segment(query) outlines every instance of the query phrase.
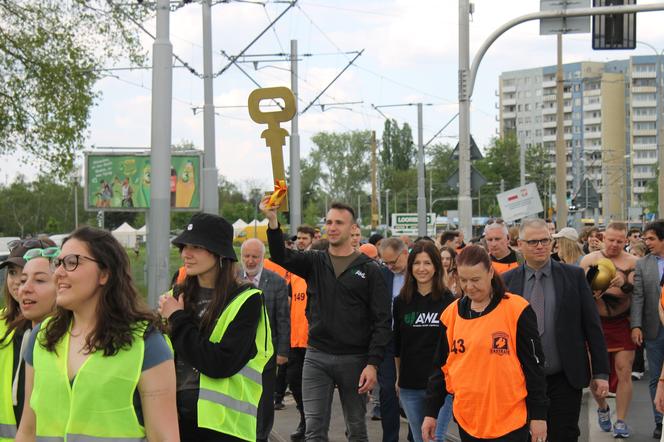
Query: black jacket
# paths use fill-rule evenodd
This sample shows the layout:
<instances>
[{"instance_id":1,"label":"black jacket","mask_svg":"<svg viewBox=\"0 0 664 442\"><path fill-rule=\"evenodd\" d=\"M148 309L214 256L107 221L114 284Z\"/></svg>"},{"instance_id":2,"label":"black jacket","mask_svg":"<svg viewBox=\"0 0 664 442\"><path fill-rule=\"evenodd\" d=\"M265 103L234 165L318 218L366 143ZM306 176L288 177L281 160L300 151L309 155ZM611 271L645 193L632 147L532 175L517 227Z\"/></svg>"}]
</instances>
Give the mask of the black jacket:
<instances>
[{"instance_id":1,"label":"black jacket","mask_svg":"<svg viewBox=\"0 0 664 442\"><path fill-rule=\"evenodd\" d=\"M591 366L593 377L607 379L610 371L607 349L597 309L583 270L579 267L551 261L552 278L556 294L555 333L561 365L568 381L574 388L581 389L589 385L591 378ZM524 295L525 264L501 275L507 287L507 291L519 295Z\"/></svg>"},{"instance_id":2,"label":"black jacket","mask_svg":"<svg viewBox=\"0 0 664 442\"><path fill-rule=\"evenodd\" d=\"M305 279L307 283L307 300L306 315L309 325L308 345L321 351L332 354L368 354L368 364L379 365L383 358L384 350L391 338L391 313L390 298L378 264L363 254L359 255L343 273L337 278L328 252L314 251L299 252L285 249L281 229L267 229L271 260L293 273Z\"/></svg>"}]
</instances>

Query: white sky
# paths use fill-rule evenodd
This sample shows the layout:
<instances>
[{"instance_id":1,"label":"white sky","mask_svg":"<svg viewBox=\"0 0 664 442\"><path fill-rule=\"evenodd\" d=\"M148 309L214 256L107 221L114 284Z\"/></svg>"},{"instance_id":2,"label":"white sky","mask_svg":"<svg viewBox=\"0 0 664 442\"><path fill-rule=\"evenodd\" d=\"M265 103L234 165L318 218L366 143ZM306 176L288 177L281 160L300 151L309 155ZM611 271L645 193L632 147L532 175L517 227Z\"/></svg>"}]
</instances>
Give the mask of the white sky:
<instances>
[{"instance_id":1,"label":"white sky","mask_svg":"<svg viewBox=\"0 0 664 442\"><path fill-rule=\"evenodd\" d=\"M365 49L364 53L318 101L322 103L360 101L364 104L322 110L315 105L300 117L301 152L305 157L312 148L311 136L320 131L375 130L380 139L384 120L370 105L424 102L433 104L424 108L424 142L428 141L457 111L458 21L458 3L454 0L301 0L249 50L247 54L289 53L290 39L297 39L300 53L327 54L302 58L299 68L300 109L304 109L353 56L334 53ZM507 32L490 48L481 65L475 86L471 116L471 133L483 148L497 132L497 97L498 77L503 71L555 64L555 36L539 36L539 22L528 22ZM151 71L115 71L97 84L102 96L90 117L89 146L150 146ZM245 108L217 109L216 124L216 153L219 172L244 188L269 185L271 178L270 154L259 134L265 127L252 122ZM219 53L237 54L288 5L276 3L263 6L245 3L221 3L212 7L214 72L226 65L228 61ZM203 81L183 69L173 69L172 143L190 139L198 148L203 149L203 117L201 112L194 115L192 108L203 104ZM470 31L471 56L494 29L510 19L539 9L539 0L476 0ZM174 52L202 74L201 5L191 4L171 14L171 38ZM592 51L590 34L577 34L564 37L564 63L586 60L603 61L626 58L632 55L653 54L653 50L640 44L635 51ZM234 65L214 81L215 106L244 105L254 85ZM257 72L252 64L241 64L262 86L290 86L289 63L260 63ZM664 49L664 12L651 12L638 15L637 39ZM410 124L417 142L416 107L382 108L386 115ZM456 143L457 128L456 121L446 129L439 141ZM0 179L4 181L16 172L9 167ZM149 50L153 41L145 34L144 43ZM154 33L154 21L145 26ZM651 0L639 0L639 4L655 3ZM288 150L286 146L285 160L288 165Z\"/></svg>"}]
</instances>

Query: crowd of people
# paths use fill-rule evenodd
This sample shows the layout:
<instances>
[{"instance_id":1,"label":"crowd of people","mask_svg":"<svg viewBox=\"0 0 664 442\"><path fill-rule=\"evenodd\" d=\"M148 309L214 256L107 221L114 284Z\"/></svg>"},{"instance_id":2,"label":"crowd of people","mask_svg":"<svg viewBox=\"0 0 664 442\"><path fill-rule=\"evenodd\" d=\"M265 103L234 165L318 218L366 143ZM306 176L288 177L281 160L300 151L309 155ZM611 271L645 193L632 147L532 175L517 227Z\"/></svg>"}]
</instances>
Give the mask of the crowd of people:
<instances>
[{"instance_id":1,"label":"crowd of people","mask_svg":"<svg viewBox=\"0 0 664 442\"><path fill-rule=\"evenodd\" d=\"M513 226L494 218L467 244L461 231L444 231L435 238L384 237L377 233L364 240L351 205L332 203L325 219L325 239L316 228L300 225L294 238L282 232L276 210L265 198L259 206L268 221L268 247L257 239L245 240L237 257L230 223L217 215L195 214L172 243L180 252L182 267L173 275L172 289L160 297L156 311L146 305L133 284L127 253L109 232L89 227L78 228L58 246L47 238L18 240L9 244L10 256L0 264L5 271L4 307L0 314L0 440L267 441L287 390L291 391L300 418L290 440L328 441L333 393L338 390L345 421L345 434L349 441L367 441L367 396L373 396L371 415L380 420L384 442L399 441L401 415L407 419L410 441L443 441L453 420L463 441L578 441L582 390L589 387L597 405L597 426L617 438L630 438L629 409L632 398L632 380L643 378L647 361L653 416L653 438L661 439L664 404L664 291L664 220L650 222L641 231L619 222L579 231L540 219L526 219ZM615 410L610 410L607 397L615 395Z\"/></svg>"}]
</instances>

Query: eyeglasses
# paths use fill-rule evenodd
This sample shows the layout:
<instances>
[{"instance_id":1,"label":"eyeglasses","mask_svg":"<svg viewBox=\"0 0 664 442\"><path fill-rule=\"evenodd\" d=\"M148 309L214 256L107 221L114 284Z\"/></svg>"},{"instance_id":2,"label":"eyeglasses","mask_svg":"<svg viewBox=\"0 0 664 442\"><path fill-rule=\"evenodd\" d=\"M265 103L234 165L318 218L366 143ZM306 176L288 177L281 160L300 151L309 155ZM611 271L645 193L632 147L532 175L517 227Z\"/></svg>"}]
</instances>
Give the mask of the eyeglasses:
<instances>
[{"instance_id":1,"label":"eyeglasses","mask_svg":"<svg viewBox=\"0 0 664 442\"><path fill-rule=\"evenodd\" d=\"M82 255L75 254L71 254L65 256L61 258L55 258L51 260L51 270L54 271L62 265L67 272L73 272L79 266L81 259L86 259L94 262L99 263L99 261L95 259Z\"/></svg>"},{"instance_id":2,"label":"eyeglasses","mask_svg":"<svg viewBox=\"0 0 664 442\"><path fill-rule=\"evenodd\" d=\"M540 244L543 246L547 246L552 243L551 242L551 238L545 238L541 239L535 239L529 240L521 239L521 241L525 242L528 246L535 247Z\"/></svg>"},{"instance_id":3,"label":"eyeglasses","mask_svg":"<svg viewBox=\"0 0 664 442\"><path fill-rule=\"evenodd\" d=\"M50 247L46 248L34 248L29 250L24 254L23 258L26 262L38 257L44 257L50 259L56 257L60 252L59 247Z\"/></svg>"},{"instance_id":4,"label":"eyeglasses","mask_svg":"<svg viewBox=\"0 0 664 442\"><path fill-rule=\"evenodd\" d=\"M47 248L49 245L45 243L38 239L31 239L23 240L19 239L17 240L13 240L7 243L7 246L10 253L14 251L17 247L24 247L29 249L34 248Z\"/></svg>"}]
</instances>

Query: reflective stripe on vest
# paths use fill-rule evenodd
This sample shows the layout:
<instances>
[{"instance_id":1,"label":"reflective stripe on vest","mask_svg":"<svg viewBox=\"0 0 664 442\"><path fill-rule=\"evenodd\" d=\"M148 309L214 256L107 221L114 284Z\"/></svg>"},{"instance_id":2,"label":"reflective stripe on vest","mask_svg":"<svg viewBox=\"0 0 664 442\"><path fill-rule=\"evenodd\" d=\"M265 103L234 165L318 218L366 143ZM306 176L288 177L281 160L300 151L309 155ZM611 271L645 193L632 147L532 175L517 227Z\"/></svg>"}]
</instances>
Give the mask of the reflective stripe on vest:
<instances>
[{"instance_id":1,"label":"reflective stripe on vest","mask_svg":"<svg viewBox=\"0 0 664 442\"><path fill-rule=\"evenodd\" d=\"M35 345L33 357L34 377L34 386L30 400L30 405L35 412L37 440L49 442L54 441L145 441L145 430L140 424L134 408L133 399L141 373L144 355L144 333L147 325L143 323L136 327L132 344L129 348L121 349L115 355L106 357L101 350L91 353L83 363L71 384L68 375L69 333L65 334L56 345L54 352L50 352L40 345ZM43 338L50 318L42 323L38 338Z\"/></svg>"},{"instance_id":2,"label":"reflective stripe on vest","mask_svg":"<svg viewBox=\"0 0 664 442\"><path fill-rule=\"evenodd\" d=\"M4 438L11 439L15 438L16 436L17 429L15 424L0 424L0 438Z\"/></svg>"},{"instance_id":3,"label":"reflective stripe on vest","mask_svg":"<svg viewBox=\"0 0 664 442\"><path fill-rule=\"evenodd\" d=\"M53 437L37 436L35 440L37 441L35 442L64 442L64 437Z\"/></svg>"},{"instance_id":4,"label":"reflective stripe on vest","mask_svg":"<svg viewBox=\"0 0 664 442\"><path fill-rule=\"evenodd\" d=\"M148 440L145 438L128 438L106 437L94 437L86 435L77 435L68 434L66 438L67 442L143 442Z\"/></svg>"},{"instance_id":5,"label":"reflective stripe on vest","mask_svg":"<svg viewBox=\"0 0 664 442\"><path fill-rule=\"evenodd\" d=\"M270 326L264 302L262 302L260 318L257 325L255 343L257 354L245 366L235 374L227 378L212 378L200 373L200 379L199 396L197 406L199 427L209 429L244 440L251 441L256 441L257 415L258 406L262 393L262 373L265 366L274 353L271 336ZM235 297L223 310L209 338L210 342L217 343L221 341L225 332L247 300L252 296L258 293L262 295L259 289L252 288L246 290Z\"/></svg>"},{"instance_id":6,"label":"reflective stripe on vest","mask_svg":"<svg viewBox=\"0 0 664 442\"><path fill-rule=\"evenodd\" d=\"M13 344L14 332L12 331L0 345L0 438L13 439L16 435L16 423L12 397L13 371L13 363L14 355ZM0 338L4 337L8 329L8 323L4 320L0 320ZM0 315L4 315L5 310L0 310Z\"/></svg>"},{"instance_id":7,"label":"reflective stripe on vest","mask_svg":"<svg viewBox=\"0 0 664 442\"><path fill-rule=\"evenodd\" d=\"M199 394L199 399L202 399L219 404L232 409L241 413L249 414L253 416L257 416L257 407L249 403L234 399L222 393L204 389L200 389Z\"/></svg>"}]
</instances>

